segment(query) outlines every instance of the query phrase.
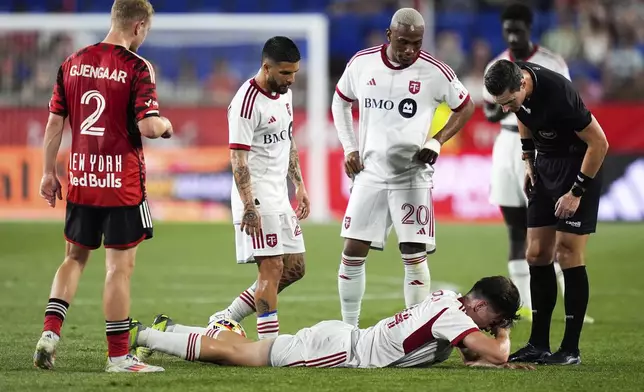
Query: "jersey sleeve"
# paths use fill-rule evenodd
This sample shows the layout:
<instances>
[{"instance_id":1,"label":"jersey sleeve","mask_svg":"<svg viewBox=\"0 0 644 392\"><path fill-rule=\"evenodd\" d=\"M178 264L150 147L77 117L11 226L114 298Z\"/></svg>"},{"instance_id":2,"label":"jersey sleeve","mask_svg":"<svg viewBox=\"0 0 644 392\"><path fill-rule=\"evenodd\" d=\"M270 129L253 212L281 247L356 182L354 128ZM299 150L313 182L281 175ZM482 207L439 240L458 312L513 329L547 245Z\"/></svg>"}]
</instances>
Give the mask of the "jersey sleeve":
<instances>
[{"instance_id":1,"label":"jersey sleeve","mask_svg":"<svg viewBox=\"0 0 644 392\"><path fill-rule=\"evenodd\" d=\"M471 333L479 331L478 327L471 318L467 316L464 312L454 307L449 307L435 322L432 327L432 333L435 338L448 340L454 346L459 345L464 338Z\"/></svg>"},{"instance_id":2,"label":"jersey sleeve","mask_svg":"<svg viewBox=\"0 0 644 392\"><path fill-rule=\"evenodd\" d=\"M446 103L452 111L456 112L462 109L471 99L469 92L450 68L450 73L440 76L440 87L438 90L440 95L437 97L437 101Z\"/></svg>"},{"instance_id":3,"label":"jersey sleeve","mask_svg":"<svg viewBox=\"0 0 644 392\"><path fill-rule=\"evenodd\" d=\"M567 82L565 85L565 97L559 105L562 125L577 132L580 132L586 128L592 121L592 115L585 105L579 94L573 87L571 82Z\"/></svg>"},{"instance_id":4,"label":"jersey sleeve","mask_svg":"<svg viewBox=\"0 0 644 392\"><path fill-rule=\"evenodd\" d=\"M348 102L352 102L357 100L357 95L355 89L354 75L356 67L357 67L354 61L350 61L346 67L336 86L335 90L339 97Z\"/></svg>"},{"instance_id":5,"label":"jersey sleeve","mask_svg":"<svg viewBox=\"0 0 644 392\"><path fill-rule=\"evenodd\" d=\"M250 151L255 129L259 126L260 118L260 114L257 109L255 101L256 94L242 94L238 93L233 99L228 108L229 142L229 148Z\"/></svg>"},{"instance_id":6,"label":"jersey sleeve","mask_svg":"<svg viewBox=\"0 0 644 392\"><path fill-rule=\"evenodd\" d=\"M134 106L134 114L137 122L145 118L153 116L159 116L159 107L157 97L155 75L152 65L142 58L140 63L135 70L135 76L133 80Z\"/></svg>"},{"instance_id":7,"label":"jersey sleeve","mask_svg":"<svg viewBox=\"0 0 644 392\"><path fill-rule=\"evenodd\" d=\"M64 80L64 72L62 64L58 71L57 77L54 86L51 98L49 102L49 112L55 114L65 117L67 117L68 113L68 106L65 93Z\"/></svg>"}]
</instances>

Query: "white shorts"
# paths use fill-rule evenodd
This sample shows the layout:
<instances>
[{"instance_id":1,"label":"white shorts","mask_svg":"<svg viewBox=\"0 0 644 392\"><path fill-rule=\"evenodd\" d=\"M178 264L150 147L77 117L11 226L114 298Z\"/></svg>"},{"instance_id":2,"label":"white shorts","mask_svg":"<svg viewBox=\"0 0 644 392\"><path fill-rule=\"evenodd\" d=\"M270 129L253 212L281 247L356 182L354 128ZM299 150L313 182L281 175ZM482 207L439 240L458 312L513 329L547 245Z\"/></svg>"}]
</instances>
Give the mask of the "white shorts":
<instances>
[{"instance_id":1,"label":"white shorts","mask_svg":"<svg viewBox=\"0 0 644 392\"><path fill-rule=\"evenodd\" d=\"M357 184L353 186L346 210L341 232L341 237L371 242L371 247L377 249L383 249L392 227L395 229L399 243L423 243L427 245L427 252L433 252L435 248L435 220L431 192L431 188L395 189L384 189L365 186Z\"/></svg>"},{"instance_id":2,"label":"white shorts","mask_svg":"<svg viewBox=\"0 0 644 392\"><path fill-rule=\"evenodd\" d=\"M254 236L248 235L240 230L240 223L234 223L236 248L237 263L242 264L255 262L255 257L262 256L277 256L287 254L296 254L305 252L304 242L302 232L297 218L294 212L290 212L261 215L261 221L262 227L260 231L260 235Z\"/></svg>"},{"instance_id":3,"label":"white shorts","mask_svg":"<svg viewBox=\"0 0 644 392\"><path fill-rule=\"evenodd\" d=\"M309 328L302 329L294 335L281 335L276 338L269 353L270 367L317 367L321 368L342 367L358 367L353 364L354 360L354 347L359 334L358 328L340 321L323 321Z\"/></svg>"},{"instance_id":4,"label":"white shorts","mask_svg":"<svg viewBox=\"0 0 644 392\"><path fill-rule=\"evenodd\" d=\"M527 206L527 199L523 191L524 180L525 176L525 165L521 158L522 150L519 133L502 129L495 141L493 148L491 182L489 202L495 205L510 207L523 207Z\"/></svg>"}]
</instances>

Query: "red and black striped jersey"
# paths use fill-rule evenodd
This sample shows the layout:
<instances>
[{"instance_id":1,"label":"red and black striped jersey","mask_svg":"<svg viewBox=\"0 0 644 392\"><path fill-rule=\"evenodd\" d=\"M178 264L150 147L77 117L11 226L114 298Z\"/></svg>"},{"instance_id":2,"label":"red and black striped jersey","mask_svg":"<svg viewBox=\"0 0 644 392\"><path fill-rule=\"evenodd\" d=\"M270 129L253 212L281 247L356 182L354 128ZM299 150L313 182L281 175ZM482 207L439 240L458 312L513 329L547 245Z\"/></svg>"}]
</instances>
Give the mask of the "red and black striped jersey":
<instances>
[{"instance_id":1,"label":"red and black striped jersey","mask_svg":"<svg viewBox=\"0 0 644 392\"><path fill-rule=\"evenodd\" d=\"M72 132L72 143L69 162L67 201L75 204L106 207L131 206L140 204L146 196L145 185L145 164L141 136L137 125L138 121L151 116L159 116L154 70L148 61L124 47L105 43L99 43L84 48L73 54L60 66L49 107L49 112L68 118Z\"/></svg>"}]
</instances>

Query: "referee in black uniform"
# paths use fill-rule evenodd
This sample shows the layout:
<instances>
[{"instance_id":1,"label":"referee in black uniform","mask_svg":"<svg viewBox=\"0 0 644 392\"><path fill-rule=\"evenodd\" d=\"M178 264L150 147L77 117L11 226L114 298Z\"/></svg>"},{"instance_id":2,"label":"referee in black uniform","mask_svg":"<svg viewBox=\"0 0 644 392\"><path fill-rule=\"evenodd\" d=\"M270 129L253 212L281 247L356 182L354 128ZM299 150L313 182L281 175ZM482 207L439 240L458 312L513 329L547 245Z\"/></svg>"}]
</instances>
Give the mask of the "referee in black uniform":
<instances>
[{"instance_id":1,"label":"referee in black uniform","mask_svg":"<svg viewBox=\"0 0 644 392\"><path fill-rule=\"evenodd\" d=\"M584 260L584 251L589 235L596 230L601 184L601 167L608 148L606 137L600 125L587 108L569 80L559 74L533 63L498 60L486 73L484 82L487 90L504 110L516 113L526 169L525 191L528 197L528 225L526 258L530 266L533 318L531 334L528 344L510 356L509 361L567 365L581 363L579 341L589 297L589 285ZM559 261L563 270L566 288L564 297L566 318L565 333L558 352L551 353L549 340L551 316L557 300L557 282L552 259Z\"/></svg>"}]
</instances>

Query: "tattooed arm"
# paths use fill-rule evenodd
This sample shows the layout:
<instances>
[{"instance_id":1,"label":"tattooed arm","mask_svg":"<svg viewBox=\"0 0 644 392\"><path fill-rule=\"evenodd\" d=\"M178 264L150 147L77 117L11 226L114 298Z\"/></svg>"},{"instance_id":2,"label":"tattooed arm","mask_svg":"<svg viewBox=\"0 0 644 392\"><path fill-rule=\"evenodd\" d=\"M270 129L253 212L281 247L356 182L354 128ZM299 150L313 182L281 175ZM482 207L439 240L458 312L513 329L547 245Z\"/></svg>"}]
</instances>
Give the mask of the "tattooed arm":
<instances>
[{"instance_id":1,"label":"tattooed arm","mask_svg":"<svg viewBox=\"0 0 644 392\"><path fill-rule=\"evenodd\" d=\"M261 226L260 217L256 208L252 192L251 178L250 169L248 165L248 151L239 149L231 149L231 164L236 186L244 207L244 211L240 229L250 235L258 232Z\"/></svg>"},{"instance_id":2,"label":"tattooed arm","mask_svg":"<svg viewBox=\"0 0 644 392\"><path fill-rule=\"evenodd\" d=\"M304 219L309 215L310 209L310 204L307 192L303 183L299 159L299 154L294 140L291 140L291 143L289 159L288 176L293 183L296 189L296 197L298 204L296 211L296 215L298 219Z\"/></svg>"},{"instance_id":3,"label":"tattooed arm","mask_svg":"<svg viewBox=\"0 0 644 392\"><path fill-rule=\"evenodd\" d=\"M299 153L296 145L294 140L291 140L290 152L289 159L288 176L296 188L303 186L303 183L301 171L299 159Z\"/></svg>"}]
</instances>

